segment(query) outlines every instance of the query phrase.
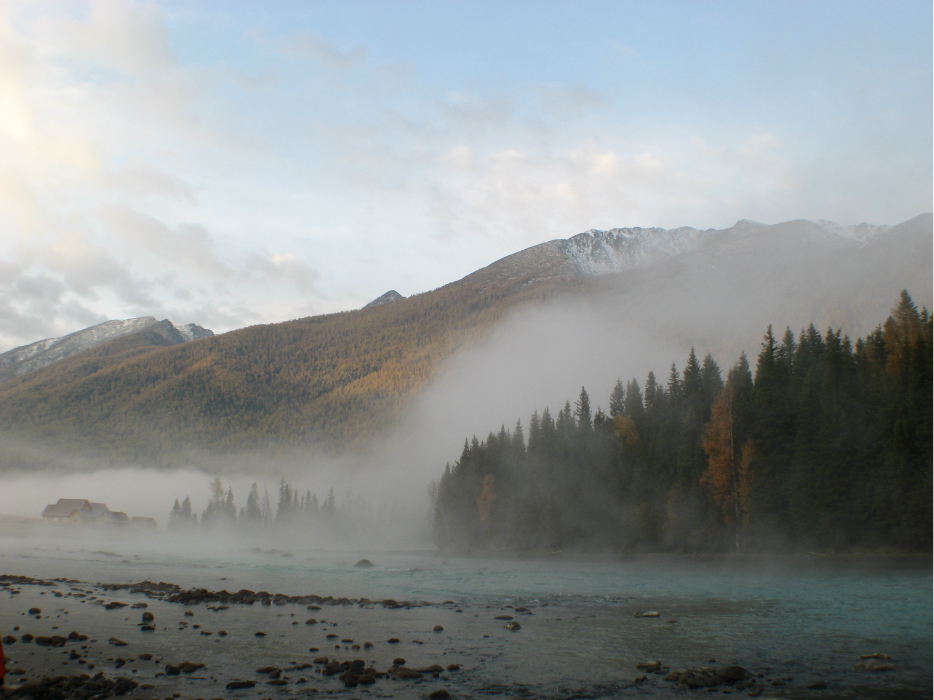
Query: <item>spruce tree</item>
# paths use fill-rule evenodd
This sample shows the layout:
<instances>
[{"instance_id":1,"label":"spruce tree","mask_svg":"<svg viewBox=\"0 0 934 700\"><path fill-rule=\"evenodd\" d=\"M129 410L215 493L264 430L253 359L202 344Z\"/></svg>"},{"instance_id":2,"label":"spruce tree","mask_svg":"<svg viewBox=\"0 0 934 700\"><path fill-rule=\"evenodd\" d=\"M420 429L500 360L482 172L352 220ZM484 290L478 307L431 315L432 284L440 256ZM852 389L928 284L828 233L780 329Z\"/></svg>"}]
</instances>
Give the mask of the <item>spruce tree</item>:
<instances>
[{"instance_id":1,"label":"spruce tree","mask_svg":"<svg viewBox=\"0 0 934 700\"><path fill-rule=\"evenodd\" d=\"M592 417L589 396L585 388L583 386L578 399L575 403L575 417L577 421L578 431L584 433L592 431L593 427Z\"/></svg>"},{"instance_id":2,"label":"spruce tree","mask_svg":"<svg viewBox=\"0 0 934 700\"><path fill-rule=\"evenodd\" d=\"M612 418L623 415L625 411L625 392L621 379L618 379L610 395L609 404L609 413Z\"/></svg>"}]
</instances>

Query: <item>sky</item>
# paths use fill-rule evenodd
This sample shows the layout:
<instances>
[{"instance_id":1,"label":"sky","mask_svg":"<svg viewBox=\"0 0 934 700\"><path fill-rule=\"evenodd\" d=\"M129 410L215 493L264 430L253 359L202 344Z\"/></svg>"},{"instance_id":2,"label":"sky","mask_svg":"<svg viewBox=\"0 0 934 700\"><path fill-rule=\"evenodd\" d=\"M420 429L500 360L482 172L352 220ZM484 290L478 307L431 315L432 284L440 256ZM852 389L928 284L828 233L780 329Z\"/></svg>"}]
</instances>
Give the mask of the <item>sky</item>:
<instances>
[{"instance_id":1,"label":"sky","mask_svg":"<svg viewBox=\"0 0 934 700\"><path fill-rule=\"evenodd\" d=\"M895 224L932 209L932 7L930 2L393 2L181 2L0 0L0 351L112 319L150 315L221 331L358 308L392 288L406 296L434 289L528 246L594 229L633 226L726 228L744 217L770 224L797 218Z\"/></svg>"}]
</instances>

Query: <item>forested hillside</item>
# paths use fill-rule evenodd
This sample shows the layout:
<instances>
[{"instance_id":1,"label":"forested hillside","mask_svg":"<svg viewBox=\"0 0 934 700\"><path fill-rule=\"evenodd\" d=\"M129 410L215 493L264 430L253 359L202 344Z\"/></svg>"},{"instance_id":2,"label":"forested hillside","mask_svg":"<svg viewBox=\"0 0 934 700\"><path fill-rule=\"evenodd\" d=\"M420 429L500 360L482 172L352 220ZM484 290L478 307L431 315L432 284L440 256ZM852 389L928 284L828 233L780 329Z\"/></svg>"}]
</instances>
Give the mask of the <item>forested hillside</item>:
<instances>
[{"instance_id":1,"label":"forested hillside","mask_svg":"<svg viewBox=\"0 0 934 700\"><path fill-rule=\"evenodd\" d=\"M789 328L779 338L769 326L753 369L744 354L729 369L725 376L709 354L701 362L692 350L682 371L672 364L666 380L649 373L643 387L634 379L616 384L609 396L609 413L592 412L590 397L583 388L574 406L567 401L554 418L548 408L530 417L527 438L520 421L511 432L504 427L483 441L466 441L460 458L444 470L435 501L435 537L440 547L461 550L477 548L536 551L587 548L633 551L891 550L930 552L932 511L932 318L926 309L919 310L905 291L889 318L868 336L853 342L839 331L820 332L812 325L795 335Z\"/></svg>"},{"instance_id":2,"label":"forested hillside","mask_svg":"<svg viewBox=\"0 0 934 700\"><path fill-rule=\"evenodd\" d=\"M560 282L519 279L495 283L463 282L390 304L354 311L250 328L163 349L157 339L141 333L77 354L52 366L0 385L0 427L5 445L0 466L30 466L52 453L103 459L107 464L131 461L163 465L184 464L191 450L209 450L221 455L241 451L317 444L340 449L366 441L391 424L403 401L428 380L438 363L458 348L478 337L512 306L550 295Z\"/></svg>"},{"instance_id":3,"label":"forested hillside","mask_svg":"<svg viewBox=\"0 0 934 700\"><path fill-rule=\"evenodd\" d=\"M611 353L625 351L643 373L643 357L678 357L694 342L719 357L730 357L756 341L762 327L775 318L795 326L811 320L865 334L901 288L919 289L923 303L931 305L932 216L924 215L882 230L866 241L843 237L815 222L795 221L768 226L743 222L722 231L645 232L631 240L644 243L619 260L621 271L593 276L609 267L592 234L533 246L439 289L359 310L251 327L170 347L156 333L140 332L99 345L0 384L0 468L94 469L111 465L169 466L193 464L212 471L256 472L288 466L297 470L309 468L322 453L348 455L358 462L380 463L380 439L409 418L422 423L410 429L423 465L435 464L459 423L455 409L467 403L443 389L447 369L464 359L473 370L459 393L474 402L522 402L506 414L525 413L535 405L529 385L566 387L594 381L571 379L583 345L611 352L587 360L605 381L628 368L617 369ZM518 360L530 382L507 383L502 367ZM435 390L431 422L408 408L426 400L428 386ZM439 457L425 457L428 442L437 446Z\"/></svg>"}]
</instances>

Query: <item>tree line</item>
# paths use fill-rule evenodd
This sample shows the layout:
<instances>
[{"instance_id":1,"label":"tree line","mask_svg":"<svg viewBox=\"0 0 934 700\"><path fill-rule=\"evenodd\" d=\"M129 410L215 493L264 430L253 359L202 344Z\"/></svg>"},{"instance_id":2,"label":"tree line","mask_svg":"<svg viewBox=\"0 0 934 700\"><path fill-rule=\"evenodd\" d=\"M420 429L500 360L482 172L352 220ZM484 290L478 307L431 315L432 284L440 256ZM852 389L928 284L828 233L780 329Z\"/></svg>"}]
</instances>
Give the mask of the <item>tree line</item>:
<instances>
[{"instance_id":1,"label":"tree line","mask_svg":"<svg viewBox=\"0 0 934 700\"><path fill-rule=\"evenodd\" d=\"M210 499L199 520L198 514L193 510L189 495L182 500L176 499L169 514L168 525L170 530L193 528L199 525L205 528L224 529L236 527L256 529L287 526L291 527L333 521L339 517L350 516L354 504L352 493L339 508L334 490L330 488L324 500L319 503L317 496L309 491L302 495L297 488L284 480L280 482L277 505L274 512L267 490L261 494L257 483L253 483L244 506L240 508L238 513L232 488L226 488L219 477L209 483Z\"/></svg>"},{"instance_id":2,"label":"tree line","mask_svg":"<svg viewBox=\"0 0 934 700\"><path fill-rule=\"evenodd\" d=\"M459 460L446 466L434 495L434 538L441 548L522 550L607 549L618 551L930 551L932 510L932 319L927 309L918 310L906 290L885 322L855 343L836 329L821 334L812 324L796 335L788 328L780 338L768 327L753 369L743 353L724 375L710 354L699 360L692 348L682 371L673 363L664 382L650 372L642 386L635 380L617 382L609 394L608 413L593 411L586 388L553 416L548 408L531 414L527 438L521 421L486 438L466 440Z\"/></svg>"}]
</instances>

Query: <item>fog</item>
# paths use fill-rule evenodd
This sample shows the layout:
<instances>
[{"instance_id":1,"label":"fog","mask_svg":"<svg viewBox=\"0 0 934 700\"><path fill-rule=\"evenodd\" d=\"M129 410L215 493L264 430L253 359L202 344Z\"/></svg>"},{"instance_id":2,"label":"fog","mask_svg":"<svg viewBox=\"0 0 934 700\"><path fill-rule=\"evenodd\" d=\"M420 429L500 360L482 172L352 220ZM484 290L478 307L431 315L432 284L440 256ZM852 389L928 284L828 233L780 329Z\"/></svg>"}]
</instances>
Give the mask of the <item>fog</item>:
<instances>
[{"instance_id":1,"label":"fog","mask_svg":"<svg viewBox=\"0 0 934 700\"><path fill-rule=\"evenodd\" d=\"M342 528L330 528L323 546L368 544L395 547L428 544L429 485L459 456L464 439L512 427L519 418L526 427L530 413L548 407L555 413L586 386L593 407L607 409L609 393L617 379L636 378L642 387L650 369L664 383L673 361L681 370L692 346L700 358L711 352L724 374L744 350L753 368L765 328L771 323L779 338L787 325L796 333L812 321L821 332L831 325L854 338L870 331L884 319L905 287L920 306L932 307L930 216L906 222L898 233L863 247L827 246L799 222L739 233L728 241L643 269L588 281L579 288L543 303L516 309L485 338L464 349L440 367L431 385L410 403L398 428L363 452L336 456L309 450L195 459L189 469L168 471L135 467L75 471L1 475L0 514L37 518L46 504L61 498L88 498L133 516L154 517L163 528L174 500L190 497L194 511L200 514L208 504L210 480L219 474L233 492L238 512L254 482L276 508L280 479L290 483L299 494L314 493L320 503L333 487L338 506L348 517ZM281 530L269 534L270 541L292 537Z\"/></svg>"}]
</instances>

